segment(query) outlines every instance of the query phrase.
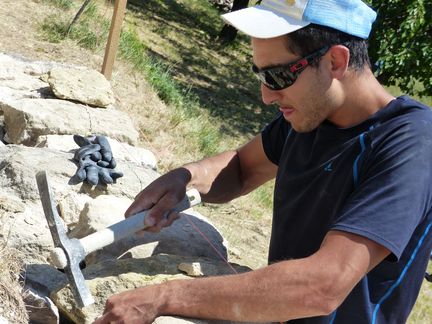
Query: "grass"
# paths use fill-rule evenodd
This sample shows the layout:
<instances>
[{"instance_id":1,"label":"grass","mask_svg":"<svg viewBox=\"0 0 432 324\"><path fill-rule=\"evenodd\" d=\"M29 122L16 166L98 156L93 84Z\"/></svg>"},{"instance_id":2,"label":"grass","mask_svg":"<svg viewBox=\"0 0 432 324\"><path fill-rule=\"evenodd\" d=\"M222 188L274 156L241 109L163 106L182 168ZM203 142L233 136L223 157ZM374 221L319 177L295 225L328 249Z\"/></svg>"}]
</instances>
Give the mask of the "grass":
<instances>
[{"instance_id":1,"label":"grass","mask_svg":"<svg viewBox=\"0 0 432 324\"><path fill-rule=\"evenodd\" d=\"M4 317L4 319L8 320L12 323L28 323L28 316L23 298L23 284L19 277L23 265L20 258L20 252L7 246L7 235L5 238L1 232L0 234L0 318Z\"/></svg>"},{"instance_id":2,"label":"grass","mask_svg":"<svg viewBox=\"0 0 432 324\"><path fill-rule=\"evenodd\" d=\"M134 29L125 27L121 35L119 50L119 57L131 63L136 69L142 73L158 95L165 103L174 107L173 111L170 117L170 124L174 127L181 123L189 124L183 128L191 130L185 135L195 142L198 151L195 155L199 158L219 152L226 147L222 144L223 140L218 128L214 126L207 112L201 110L198 96L191 91L191 87L183 85L171 77L174 72L171 64L163 62L155 56L149 55L147 46L143 43ZM68 37L76 41L80 46L93 51L101 51L106 42L111 21L99 16L97 4L93 2L87 6L78 23L73 26L71 32L67 34L68 27L70 22L65 16L55 14L46 18L39 28L45 40L58 43ZM64 8L64 3L54 2L57 7Z\"/></svg>"},{"instance_id":3,"label":"grass","mask_svg":"<svg viewBox=\"0 0 432 324\"><path fill-rule=\"evenodd\" d=\"M252 77L249 66L251 59L248 40L240 34L236 42L223 46L216 39L222 25L219 14L206 0L179 0L173 1L153 0L129 0L119 48L119 59L129 63L142 74L162 100L169 106L168 124L175 136L186 138L187 145L175 152L179 155L192 151L188 156L198 159L239 145L258 132L265 123L273 117L275 110L261 105L258 82ZM271 182L246 196L238 199L233 203L222 206L209 205L201 207L202 213L209 217L233 245L242 239L243 232L251 228L255 231L264 231L260 235L268 237L269 233L264 230L270 227L273 183ZM100 15L104 1L98 1L88 8L70 34L66 35L67 27L79 3L69 7L68 15L63 14L49 17L41 26L41 32L45 39L54 42L61 42L66 36L77 41L81 46L96 52L103 52L110 21ZM432 291L431 284L424 282L420 297L410 318L410 323L429 323L431 319ZM250 255L256 265L265 265L265 248L254 246L254 234L246 233L248 243L255 248L241 252ZM45 0L59 7L72 1ZM401 94L398 88L392 87L388 90L395 95ZM419 98L427 104L432 105L432 98ZM255 229L250 223L257 224Z\"/></svg>"},{"instance_id":4,"label":"grass","mask_svg":"<svg viewBox=\"0 0 432 324\"><path fill-rule=\"evenodd\" d=\"M427 324L431 323L432 317L432 283L428 282L425 280L420 291L420 293L412 312L407 323L412 324ZM430 274L432 271L432 262L429 262L428 270Z\"/></svg>"},{"instance_id":5,"label":"grass","mask_svg":"<svg viewBox=\"0 0 432 324\"><path fill-rule=\"evenodd\" d=\"M72 0L43 0L46 2L61 9L69 9L73 7L74 3L74 1Z\"/></svg>"}]
</instances>

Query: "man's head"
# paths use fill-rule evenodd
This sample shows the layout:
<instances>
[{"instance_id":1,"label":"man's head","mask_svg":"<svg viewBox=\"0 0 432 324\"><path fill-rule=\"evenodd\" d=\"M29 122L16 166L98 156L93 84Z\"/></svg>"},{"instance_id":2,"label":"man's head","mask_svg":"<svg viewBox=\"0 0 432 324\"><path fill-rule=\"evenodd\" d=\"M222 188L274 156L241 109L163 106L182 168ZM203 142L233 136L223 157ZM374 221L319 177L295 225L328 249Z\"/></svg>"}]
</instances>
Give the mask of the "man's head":
<instances>
[{"instance_id":1,"label":"man's head","mask_svg":"<svg viewBox=\"0 0 432 324\"><path fill-rule=\"evenodd\" d=\"M261 90L264 104L277 104L287 120L291 122L294 129L300 132L311 131L327 118L337 124L340 118L337 110L344 100L344 81L347 75L346 70L361 71L370 66L366 41L376 16L375 12L359 0L263 0L260 6L252 7L223 15L222 17L241 31L251 36L254 55L254 65L253 70L262 82Z\"/></svg>"}]
</instances>

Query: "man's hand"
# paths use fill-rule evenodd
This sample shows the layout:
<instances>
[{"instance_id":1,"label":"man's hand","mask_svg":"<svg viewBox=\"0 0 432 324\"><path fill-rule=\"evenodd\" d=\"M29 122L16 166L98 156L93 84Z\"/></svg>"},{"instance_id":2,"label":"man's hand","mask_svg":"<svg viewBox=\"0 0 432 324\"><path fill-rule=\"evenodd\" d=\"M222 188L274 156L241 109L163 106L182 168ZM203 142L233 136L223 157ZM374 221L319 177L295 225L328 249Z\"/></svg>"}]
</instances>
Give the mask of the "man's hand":
<instances>
[{"instance_id":1,"label":"man's hand","mask_svg":"<svg viewBox=\"0 0 432 324\"><path fill-rule=\"evenodd\" d=\"M186 188L191 176L188 170L184 168L180 168L171 171L155 180L135 197L135 201L130 206L125 213L125 218L144 210L149 210L149 213L145 220L146 231L158 232L164 227L170 226L179 217L178 213L170 212L184 197L186 193Z\"/></svg>"},{"instance_id":2,"label":"man's hand","mask_svg":"<svg viewBox=\"0 0 432 324\"><path fill-rule=\"evenodd\" d=\"M111 323L136 324L151 324L159 314L158 313L158 309L156 301L158 300L157 287L159 286L148 286L124 292L110 297L106 302L104 311L102 316L98 318L94 321L94 324L107 324Z\"/></svg>"}]
</instances>

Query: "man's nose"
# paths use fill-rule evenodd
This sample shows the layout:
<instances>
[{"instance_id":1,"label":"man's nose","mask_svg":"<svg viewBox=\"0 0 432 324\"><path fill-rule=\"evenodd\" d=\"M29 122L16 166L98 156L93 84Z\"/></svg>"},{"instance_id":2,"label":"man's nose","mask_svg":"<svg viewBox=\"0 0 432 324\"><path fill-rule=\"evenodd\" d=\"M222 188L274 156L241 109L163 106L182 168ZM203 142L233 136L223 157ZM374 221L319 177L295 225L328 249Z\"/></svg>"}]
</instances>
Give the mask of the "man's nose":
<instances>
[{"instance_id":1,"label":"man's nose","mask_svg":"<svg viewBox=\"0 0 432 324\"><path fill-rule=\"evenodd\" d=\"M263 84L261 82L261 88L262 100L265 105L268 105L273 104L278 102L280 97L280 91L270 89Z\"/></svg>"}]
</instances>

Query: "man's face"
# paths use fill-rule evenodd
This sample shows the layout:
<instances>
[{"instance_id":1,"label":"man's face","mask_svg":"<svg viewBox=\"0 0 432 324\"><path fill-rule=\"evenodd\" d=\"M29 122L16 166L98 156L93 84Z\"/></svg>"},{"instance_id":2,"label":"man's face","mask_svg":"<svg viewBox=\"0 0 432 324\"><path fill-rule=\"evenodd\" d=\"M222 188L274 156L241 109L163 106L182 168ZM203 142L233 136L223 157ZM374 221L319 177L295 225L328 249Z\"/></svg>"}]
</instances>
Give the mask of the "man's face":
<instances>
[{"instance_id":1,"label":"man's face","mask_svg":"<svg viewBox=\"0 0 432 324\"><path fill-rule=\"evenodd\" d=\"M298 132L308 132L318 127L325 119L329 119L335 111L335 104L332 99L330 88L332 81L330 74L326 72L326 68L322 66L322 61L317 69L309 66L302 72L294 83L287 88L280 90L272 90L261 84L262 99L265 104L277 104L285 119L290 122L293 128ZM290 63L302 58L288 51L286 44L288 40L285 36L275 38L267 39L252 38L253 60L255 65L260 69L268 67ZM322 60L325 60L325 54Z\"/></svg>"}]
</instances>

